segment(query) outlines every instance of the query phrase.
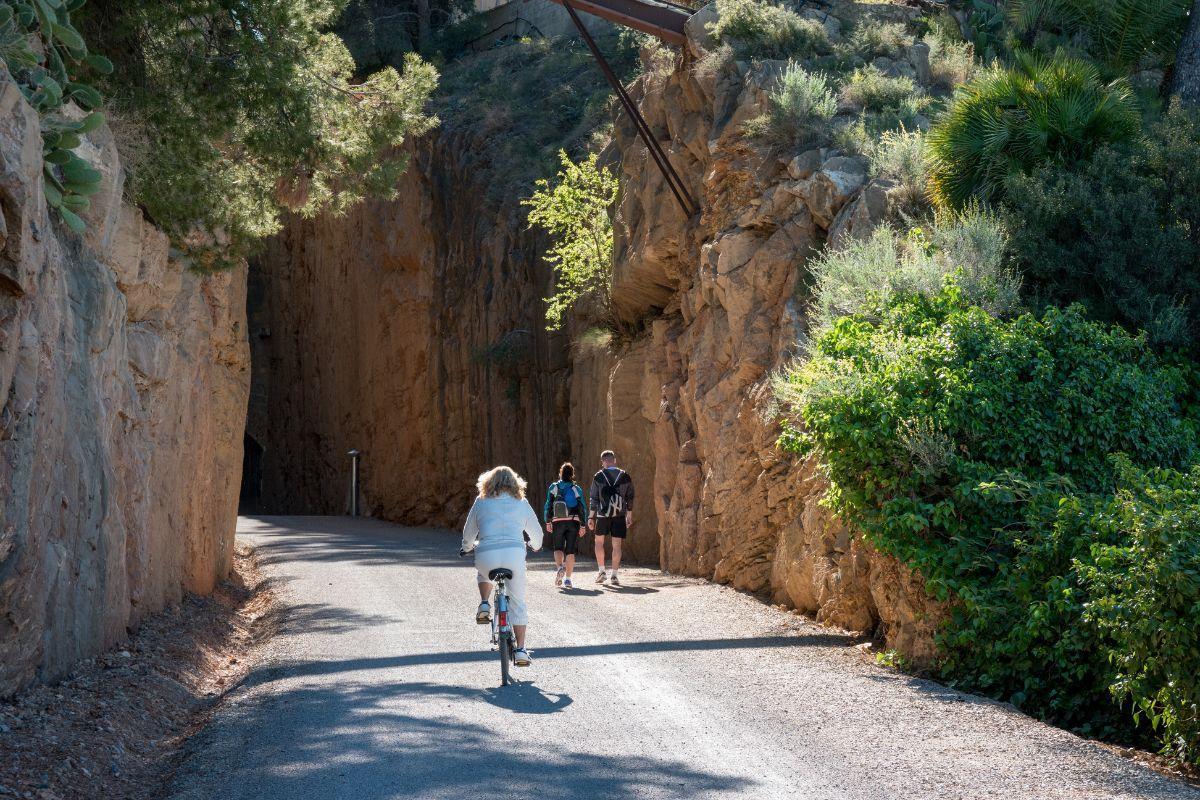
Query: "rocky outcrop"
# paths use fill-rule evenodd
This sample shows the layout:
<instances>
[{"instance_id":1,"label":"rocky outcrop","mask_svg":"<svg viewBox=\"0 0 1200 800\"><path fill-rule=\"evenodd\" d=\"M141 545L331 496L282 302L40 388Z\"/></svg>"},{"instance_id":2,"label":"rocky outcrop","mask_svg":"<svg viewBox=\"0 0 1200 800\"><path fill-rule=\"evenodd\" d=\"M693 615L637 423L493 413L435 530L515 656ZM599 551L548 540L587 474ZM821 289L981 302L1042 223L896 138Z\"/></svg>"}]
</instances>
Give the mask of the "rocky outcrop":
<instances>
[{"instance_id":1,"label":"rocky outcrop","mask_svg":"<svg viewBox=\"0 0 1200 800\"><path fill-rule=\"evenodd\" d=\"M697 23L679 69L668 78L645 75L633 89L645 117L705 210L699 218L685 219L628 124L618 124L614 145L623 167L613 296L620 315L628 321L649 320L644 336L607 366L612 428L625 431L645 484L652 482L657 528L636 528L629 545L637 553L656 550L663 569L712 579L796 608L838 627L878 634L918 663L933 658L932 633L943 612L925 596L921 579L873 549L820 505L827 486L815 460L799 460L775 447L779 432L770 384L771 375L792 358L805 330L805 261L825 244L867 234L895 208L886 181L870 181L864 159L828 148L783 156L744 137L741 123L760 114L784 64L732 62L715 71L690 68L710 44ZM927 51L910 47L906 74L928 73ZM595 373L594 357L576 361L575 377ZM837 19L821 13L834 33Z\"/></svg>"},{"instance_id":2,"label":"rocky outcrop","mask_svg":"<svg viewBox=\"0 0 1200 800\"><path fill-rule=\"evenodd\" d=\"M348 504L349 449L362 451L362 511L411 524L457 525L465 515L476 475L497 463L509 463L530 481L535 506L561 460L572 456L567 427L570 394L567 340L545 333L541 299L549 289L539 241L528 233L515 204L499 207L488 202L486 156L469 135L441 131L418 144L395 201L368 202L341 217L292 219L251 267L251 284L260 300L251 307L254 384L248 432L264 449L260 507L267 512L344 513Z\"/></svg>"},{"instance_id":3,"label":"rocky outcrop","mask_svg":"<svg viewBox=\"0 0 1200 800\"><path fill-rule=\"evenodd\" d=\"M170 256L167 239L134 208L122 204L122 171L107 129L91 134L83 152L106 176L87 216L88 234L81 240L50 219L43 195L39 120L12 82L0 80L0 485L0 695L8 694L33 679L59 676L74 660L118 643L144 616L180 599L183 591L207 592L228 572L232 552L249 363L244 324L244 269L209 277L191 273Z\"/></svg>"}]
</instances>

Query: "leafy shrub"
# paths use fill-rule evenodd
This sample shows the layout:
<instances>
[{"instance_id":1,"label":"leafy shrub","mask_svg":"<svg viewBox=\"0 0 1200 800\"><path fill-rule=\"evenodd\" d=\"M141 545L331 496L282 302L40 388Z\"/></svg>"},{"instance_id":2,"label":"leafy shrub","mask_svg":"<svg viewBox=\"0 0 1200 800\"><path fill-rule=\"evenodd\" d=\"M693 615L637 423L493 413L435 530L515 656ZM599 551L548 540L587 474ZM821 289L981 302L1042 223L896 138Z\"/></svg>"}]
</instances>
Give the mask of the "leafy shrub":
<instances>
[{"instance_id":1,"label":"leafy shrub","mask_svg":"<svg viewBox=\"0 0 1200 800\"><path fill-rule=\"evenodd\" d=\"M842 316L864 315L892 298L916 293L929 296L939 293L948 275L957 274L963 294L998 314L1011 315L1019 309L1019 281L1006 264L1006 236L996 217L976 210L960 215L943 215L927 232L917 228L903 237L887 226L880 226L866 240L852 240L837 248L828 248L809 263L813 298L810 319L815 330L830 330Z\"/></svg>"},{"instance_id":2,"label":"leafy shrub","mask_svg":"<svg viewBox=\"0 0 1200 800\"><path fill-rule=\"evenodd\" d=\"M928 138L934 162L931 184L933 198L942 207L960 208L973 200L990 201L999 198L1005 177L1051 162L1072 163L1088 156L1102 144L1131 138L1139 129L1140 120L1129 87L1124 81L1102 82L1094 65L1059 56L1050 62L1023 58L1016 69L992 68L962 88L936 121Z\"/></svg>"},{"instance_id":3,"label":"leafy shrub","mask_svg":"<svg viewBox=\"0 0 1200 800\"><path fill-rule=\"evenodd\" d=\"M1088 52L1115 72L1123 74L1133 71L1146 56L1152 55L1169 61L1175 54L1191 4L1190 0L1139 0L1133 3L1126 0L1014 0L1010 7L1010 13L1014 26L1026 43L1034 42L1041 33L1057 34L1059 38L1054 44L1071 39L1081 39Z\"/></svg>"},{"instance_id":4,"label":"leafy shrub","mask_svg":"<svg viewBox=\"0 0 1200 800\"><path fill-rule=\"evenodd\" d=\"M896 181L900 188L901 201L906 212L913 213L924 203L929 174L929 169L924 135L919 131L909 132L901 127L901 131L885 131L870 152L870 173L872 177L881 177Z\"/></svg>"},{"instance_id":5,"label":"leafy shrub","mask_svg":"<svg viewBox=\"0 0 1200 800\"><path fill-rule=\"evenodd\" d=\"M952 89L969 81L975 73L977 68L975 61L973 45L969 42L954 39L943 33L936 32L928 35L922 40L930 47L929 60L932 83L944 89Z\"/></svg>"},{"instance_id":6,"label":"leafy shrub","mask_svg":"<svg viewBox=\"0 0 1200 800\"><path fill-rule=\"evenodd\" d=\"M334 34L323 33L342 4L336 0L305 0L301 2L201 0L184 4L134 0L96 0L88 6L85 31L116 60L118 69L103 85L116 107L146 125L152 145L139 170L127 183L134 198L201 269L226 266L277 229L282 212L342 211L368 195L390 197L407 160L400 143L429 129L436 121L423 112L438 73L413 53L405 58L403 73L389 67L358 81L350 54Z\"/></svg>"},{"instance_id":7,"label":"leafy shrub","mask_svg":"<svg viewBox=\"0 0 1200 800\"><path fill-rule=\"evenodd\" d=\"M828 501L834 510L860 525L872 544L918 570L934 597L953 602L951 622L938 635L944 654L941 673L963 687L1003 699L1060 723L1102 734L1130 727L1128 717L1106 698L1114 675L1094 630L1084 623L1085 566L1094 545L1120 544L1121 531L1089 522L1112 493L1119 478L1109 454L1125 453L1132 465L1180 468L1196 458L1195 430L1181 410L1187 387L1181 370L1162 364L1142 339L1087 319L1079 307L1002 320L971 304L953 283L935 295L909 294L883 298L836 322L817 339L812 358L780 379L781 395L804 425L788 427L781 443L788 449L819 453L832 483Z\"/></svg>"},{"instance_id":8,"label":"leafy shrub","mask_svg":"<svg viewBox=\"0 0 1200 800\"><path fill-rule=\"evenodd\" d=\"M730 44L738 58L784 59L801 59L830 52L830 45L827 32L819 22L805 18L789 8L764 0L715 0L719 20L709 24L709 30L719 41Z\"/></svg>"},{"instance_id":9,"label":"leafy shrub","mask_svg":"<svg viewBox=\"0 0 1200 800\"><path fill-rule=\"evenodd\" d=\"M1089 598L1085 606L1084 618L1104 637L1108 657L1116 671L1111 690L1117 702L1132 702L1135 718L1153 729L1165 755L1200 765L1200 599L1200 466L1185 472L1164 469L1138 470L1124 458L1118 460L1118 492L1087 521L1093 530L1117 530L1117 544L1096 544L1082 568Z\"/></svg>"},{"instance_id":10,"label":"leafy shrub","mask_svg":"<svg viewBox=\"0 0 1200 800\"><path fill-rule=\"evenodd\" d=\"M578 163L572 162L565 152L560 152L561 167L553 186L545 179L539 180L533 196L522 202L531 208L528 218L530 226L538 225L548 231L553 243L545 255L554 272L555 293L547 299L547 329L553 331L561 328L570 309L586 299L594 319L613 324L610 290L613 243L613 229L608 210L617 197L618 181L608 168L599 165L594 153Z\"/></svg>"},{"instance_id":11,"label":"leafy shrub","mask_svg":"<svg viewBox=\"0 0 1200 800\"><path fill-rule=\"evenodd\" d=\"M845 103L870 112L899 107L906 99L912 98L916 91L915 85L911 79L903 76L889 77L872 64L854 71L841 90L841 98Z\"/></svg>"},{"instance_id":12,"label":"leafy shrub","mask_svg":"<svg viewBox=\"0 0 1200 800\"><path fill-rule=\"evenodd\" d=\"M1100 148L1093 158L1071 168L1051 165L1008 181L1006 217L1013 232L1014 250L1035 304L1064 304L1077 300L1084 301L1095 316L1134 328L1145 328L1154 343L1166 346L1195 348L1200 318L1200 227L1200 118L1175 110L1142 140L1129 145Z\"/></svg>"},{"instance_id":13,"label":"leafy shrub","mask_svg":"<svg viewBox=\"0 0 1200 800\"><path fill-rule=\"evenodd\" d=\"M780 145L800 146L813 142L825 134L825 124L837 113L837 104L826 77L820 73L811 73L792 62L784 72L777 86L769 95L770 106L766 114L747 122L747 132L751 135L766 139Z\"/></svg>"}]
</instances>

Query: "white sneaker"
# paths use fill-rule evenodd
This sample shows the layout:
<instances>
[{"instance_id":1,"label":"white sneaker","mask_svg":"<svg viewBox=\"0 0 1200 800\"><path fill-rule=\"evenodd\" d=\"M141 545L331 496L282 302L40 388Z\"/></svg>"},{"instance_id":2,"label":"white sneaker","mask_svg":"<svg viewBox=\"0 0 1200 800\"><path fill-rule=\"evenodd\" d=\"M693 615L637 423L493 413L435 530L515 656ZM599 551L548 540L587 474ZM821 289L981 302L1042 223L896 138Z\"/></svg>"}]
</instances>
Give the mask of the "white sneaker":
<instances>
[{"instance_id":1,"label":"white sneaker","mask_svg":"<svg viewBox=\"0 0 1200 800\"><path fill-rule=\"evenodd\" d=\"M513 655L515 666L526 667L531 666L532 660L528 652L524 647L515 651Z\"/></svg>"},{"instance_id":2,"label":"white sneaker","mask_svg":"<svg viewBox=\"0 0 1200 800\"><path fill-rule=\"evenodd\" d=\"M611 573L610 581L610 585L619 586L620 584L617 573L615 571Z\"/></svg>"},{"instance_id":3,"label":"white sneaker","mask_svg":"<svg viewBox=\"0 0 1200 800\"><path fill-rule=\"evenodd\" d=\"M477 609L476 620L478 624L488 624L491 620L491 612L489 603L486 602L482 602Z\"/></svg>"},{"instance_id":4,"label":"white sneaker","mask_svg":"<svg viewBox=\"0 0 1200 800\"><path fill-rule=\"evenodd\" d=\"M597 575L596 582L601 584L605 583L606 579L606 573L604 570L600 570Z\"/></svg>"},{"instance_id":5,"label":"white sneaker","mask_svg":"<svg viewBox=\"0 0 1200 800\"><path fill-rule=\"evenodd\" d=\"M556 574L555 579L555 586L557 587L562 585L565 573L565 567L559 567Z\"/></svg>"},{"instance_id":6,"label":"white sneaker","mask_svg":"<svg viewBox=\"0 0 1200 800\"><path fill-rule=\"evenodd\" d=\"M571 578L565 578L563 584L563 588L568 589L573 589L573 584Z\"/></svg>"}]
</instances>

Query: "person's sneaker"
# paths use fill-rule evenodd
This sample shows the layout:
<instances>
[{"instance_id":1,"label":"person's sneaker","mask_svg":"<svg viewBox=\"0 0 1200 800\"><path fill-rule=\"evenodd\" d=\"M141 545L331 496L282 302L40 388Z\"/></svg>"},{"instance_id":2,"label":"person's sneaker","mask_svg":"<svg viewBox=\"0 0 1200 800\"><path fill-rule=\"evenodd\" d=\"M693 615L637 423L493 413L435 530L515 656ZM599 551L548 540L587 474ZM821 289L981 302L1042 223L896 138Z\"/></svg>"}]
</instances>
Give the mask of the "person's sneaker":
<instances>
[{"instance_id":1,"label":"person's sneaker","mask_svg":"<svg viewBox=\"0 0 1200 800\"><path fill-rule=\"evenodd\" d=\"M563 588L568 589L573 589L573 584L571 578L565 578L563 582Z\"/></svg>"},{"instance_id":2,"label":"person's sneaker","mask_svg":"<svg viewBox=\"0 0 1200 800\"><path fill-rule=\"evenodd\" d=\"M555 579L555 587L562 585L565 573L565 567L559 567L556 574Z\"/></svg>"},{"instance_id":3,"label":"person's sneaker","mask_svg":"<svg viewBox=\"0 0 1200 800\"><path fill-rule=\"evenodd\" d=\"M609 579L610 585L619 586L620 584L617 573L614 571L611 575Z\"/></svg>"},{"instance_id":4,"label":"person's sneaker","mask_svg":"<svg viewBox=\"0 0 1200 800\"><path fill-rule=\"evenodd\" d=\"M527 650L523 648L516 650L513 655L515 666L526 667L531 666L532 660Z\"/></svg>"},{"instance_id":5,"label":"person's sneaker","mask_svg":"<svg viewBox=\"0 0 1200 800\"><path fill-rule=\"evenodd\" d=\"M491 620L490 604L486 602L482 602L477 609L476 620L478 624L488 624Z\"/></svg>"},{"instance_id":6,"label":"person's sneaker","mask_svg":"<svg viewBox=\"0 0 1200 800\"><path fill-rule=\"evenodd\" d=\"M600 570L597 575L596 582L602 584L606 581L606 574L604 570Z\"/></svg>"}]
</instances>

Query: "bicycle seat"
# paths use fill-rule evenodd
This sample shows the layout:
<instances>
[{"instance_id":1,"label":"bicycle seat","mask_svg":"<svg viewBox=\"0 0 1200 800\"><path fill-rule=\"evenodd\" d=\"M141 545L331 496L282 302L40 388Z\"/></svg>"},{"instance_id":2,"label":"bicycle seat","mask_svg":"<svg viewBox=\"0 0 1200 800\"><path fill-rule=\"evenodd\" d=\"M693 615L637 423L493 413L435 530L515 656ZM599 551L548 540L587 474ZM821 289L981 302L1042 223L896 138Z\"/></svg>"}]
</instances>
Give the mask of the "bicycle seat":
<instances>
[{"instance_id":1,"label":"bicycle seat","mask_svg":"<svg viewBox=\"0 0 1200 800\"><path fill-rule=\"evenodd\" d=\"M500 579L508 580L512 578L513 574L511 570L506 568L495 568L489 572L489 578L493 581Z\"/></svg>"}]
</instances>

